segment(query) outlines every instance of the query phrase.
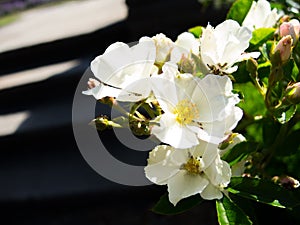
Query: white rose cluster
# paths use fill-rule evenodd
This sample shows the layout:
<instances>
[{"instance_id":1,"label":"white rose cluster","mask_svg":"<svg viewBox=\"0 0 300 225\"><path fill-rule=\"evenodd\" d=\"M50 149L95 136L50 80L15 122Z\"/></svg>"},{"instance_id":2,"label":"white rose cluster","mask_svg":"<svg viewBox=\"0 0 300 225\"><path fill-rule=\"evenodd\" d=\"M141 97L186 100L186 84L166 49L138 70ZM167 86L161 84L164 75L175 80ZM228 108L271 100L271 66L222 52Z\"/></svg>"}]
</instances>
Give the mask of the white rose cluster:
<instances>
[{"instance_id":1,"label":"white rose cluster","mask_svg":"<svg viewBox=\"0 0 300 225\"><path fill-rule=\"evenodd\" d=\"M237 70L236 63L251 57L256 58L260 56L258 52L245 53L252 35L252 29L266 25L271 26L273 19L278 17L276 12L270 10L265 1L260 1L253 5L242 27L235 20L227 20L215 27L208 25L203 31L200 37L196 38L190 33L182 33L174 42L163 34L159 34L153 37L142 37L137 44L131 47L124 43L118 42L108 47L104 54L97 57L91 62L91 69L98 81L94 87L84 92L84 94L93 95L97 100L106 97L114 97L117 101L136 102L146 99L158 102L162 113L151 120L151 134L163 143L150 152L147 166L145 168L145 176L155 184L168 186L169 200L174 206L182 199L199 193L203 199L219 199L223 196L222 192L230 182L232 171L228 163L222 160L221 155L225 153L219 149L220 144L225 141L233 134L233 130L243 115L242 110L236 106L240 100L237 95L232 92L232 82L228 75ZM262 23L254 24L253 16ZM266 15L260 13L259 9L268 11ZM237 142L244 141L244 138L238 138Z\"/></svg>"}]
</instances>

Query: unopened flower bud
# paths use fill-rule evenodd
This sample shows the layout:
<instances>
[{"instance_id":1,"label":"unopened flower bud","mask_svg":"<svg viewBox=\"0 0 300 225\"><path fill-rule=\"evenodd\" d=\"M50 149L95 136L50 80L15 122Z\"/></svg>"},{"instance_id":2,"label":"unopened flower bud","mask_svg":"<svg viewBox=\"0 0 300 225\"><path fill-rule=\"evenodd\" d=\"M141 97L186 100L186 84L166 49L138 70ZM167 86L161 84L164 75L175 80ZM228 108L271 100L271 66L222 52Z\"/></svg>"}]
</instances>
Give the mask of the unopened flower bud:
<instances>
[{"instance_id":1,"label":"unopened flower bud","mask_svg":"<svg viewBox=\"0 0 300 225\"><path fill-rule=\"evenodd\" d=\"M138 121L134 119L131 119L129 122L129 124L130 128L134 135L139 136L146 136L150 135L150 131L149 122L148 120L144 121Z\"/></svg>"},{"instance_id":2,"label":"unopened flower bud","mask_svg":"<svg viewBox=\"0 0 300 225\"><path fill-rule=\"evenodd\" d=\"M274 53L279 52L280 54L280 58L283 63L289 60L289 59L291 55L293 44L293 40L291 35L286 35L288 36L283 37L278 43L274 50Z\"/></svg>"},{"instance_id":3,"label":"unopened flower bud","mask_svg":"<svg viewBox=\"0 0 300 225\"><path fill-rule=\"evenodd\" d=\"M171 51L174 47L174 42L169 38L164 35L164 34L161 33L151 38L154 40L157 51L155 62L159 64L159 63L163 63L169 61Z\"/></svg>"},{"instance_id":4,"label":"unopened flower bud","mask_svg":"<svg viewBox=\"0 0 300 225\"><path fill-rule=\"evenodd\" d=\"M241 142L242 142L246 141L245 137L242 135L238 133L231 133L224 141L219 144L219 149L222 150L221 155L225 153L228 150L232 148L237 144Z\"/></svg>"},{"instance_id":5,"label":"unopened flower bud","mask_svg":"<svg viewBox=\"0 0 300 225\"><path fill-rule=\"evenodd\" d=\"M90 77L88 83L87 81L88 87L88 89L96 88L95 87L100 85L100 82L95 79L91 78Z\"/></svg>"},{"instance_id":6,"label":"unopened flower bud","mask_svg":"<svg viewBox=\"0 0 300 225\"><path fill-rule=\"evenodd\" d=\"M280 26L279 31L281 37L288 36L286 35L291 35L291 36L293 40L293 44L295 45L299 38L300 26L300 22L296 19L292 19L291 21L282 23Z\"/></svg>"},{"instance_id":7,"label":"unopened flower bud","mask_svg":"<svg viewBox=\"0 0 300 225\"><path fill-rule=\"evenodd\" d=\"M113 105L117 105L118 104L115 98L111 97L105 97L101 99L99 99L99 103L100 102L104 104L106 104L112 107Z\"/></svg>"},{"instance_id":8,"label":"unopened flower bud","mask_svg":"<svg viewBox=\"0 0 300 225\"><path fill-rule=\"evenodd\" d=\"M282 16L280 19L280 23L287 22L290 20L290 16L286 15Z\"/></svg>"},{"instance_id":9,"label":"unopened flower bud","mask_svg":"<svg viewBox=\"0 0 300 225\"><path fill-rule=\"evenodd\" d=\"M246 68L247 70L251 75L252 76L256 77L257 75L257 70L258 64L256 60L252 58L249 58L246 62Z\"/></svg>"},{"instance_id":10,"label":"unopened flower bud","mask_svg":"<svg viewBox=\"0 0 300 225\"><path fill-rule=\"evenodd\" d=\"M272 179L274 182L279 184L284 187L288 189L295 189L299 187L300 185L299 181L292 177L288 176L274 176Z\"/></svg>"},{"instance_id":11,"label":"unopened flower bud","mask_svg":"<svg viewBox=\"0 0 300 225\"><path fill-rule=\"evenodd\" d=\"M193 74L194 72L194 61L193 63L192 59L188 58L184 55L182 55L182 57L179 63L180 67L180 70L184 73L188 73Z\"/></svg>"},{"instance_id":12,"label":"unopened flower bud","mask_svg":"<svg viewBox=\"0 0 300 225\"><path fill-rule=\"evenodd\" d=\"M285 95L285 99L289 102L293 104L299 104L300 102L300 82L287 86L289 87L286 88Z\"/></svg>"},{"instance_id":13,"label":"unopened flower bud","mask_svg":"<svg viewBox=\"0 0 300 225\"><path fill-rule=\"evenodd\" d=\"M112 127L109 123L110 121L107 116L100 116L96 118L90 122L90 125L95 126L96 129L100 131L104 131L106 129L111 129Z\"/></svg>"}]
</instances>

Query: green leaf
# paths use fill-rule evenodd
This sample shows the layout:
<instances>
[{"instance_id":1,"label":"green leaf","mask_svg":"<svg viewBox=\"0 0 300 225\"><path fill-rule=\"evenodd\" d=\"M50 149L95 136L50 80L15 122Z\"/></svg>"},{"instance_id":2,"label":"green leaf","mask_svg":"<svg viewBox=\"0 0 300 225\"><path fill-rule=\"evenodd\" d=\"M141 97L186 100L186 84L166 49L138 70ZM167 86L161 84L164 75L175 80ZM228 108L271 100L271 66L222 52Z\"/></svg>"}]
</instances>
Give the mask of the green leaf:
<instances>
[{"instance_id":1,"label":"green leaf","mask_svg":"<svg viewBox=\"0 0 300 225\"><path fill-rule=\"evenodd\" d=\"M283 108L285 109L278 109L277 113L276 111L275 113L276 119L282 124L284 124L290 121L290 119L292 119L297 110L297 105L291 105L288 107Z\"/></svg>"},{"instance_id":2,"label":"green leaf","mask_svg":"<svg viewBox=\"0 0 300 225\"><path fill-rule=\"evenodd\" d=\"M234 2L227 15L227 19L231 19L236 21L241 25L245 18L247 14L251 7L253 0L238 0Z\"/></svg>"},{"instance_id":3,"label":"green leaf","mask_svg":"<svg viewBox=\"0 0 300 225\"><path fill-rule=\"evenodd\" d=\"M249 81L251 81L251 76L250 78L249 73L246 69L246 61L245 61L238 63L238 70L233 73L232 76L233 76L236 83L245 83Z\"/></svg>"},{"instance_id":4,"label":"green leaf","mask_svg":"<svg viewBox=\"0 0 300 225\"><path fill-rule=\"evenodd\" d=\"M261 179L254 178L240 177L232 177L230 184L227 190L232 193L252 200L263 203L282 208L292 208L300 204L300 202L294 194L293 196L293 192L283 188L280 186L270 181Z\"/></svg>"},{"instance_id":5,"label":"green leaf","mask_svg":"<svg viewBox=\"0 0 300 225\"><path fill-rule=\"evenodd\" d=\"M263 45L259 47L259 49L261 52L263 57L260 58L265 58L266 60L270 60L270 56L271 52L274 47L275 44L274 41L270 41L270 40L262 44ZM250 48L247 50L251 51L252 50L250 45ZM256 48L252 49L255 50L255 49Z\"/></svg>"},{"instance_id":6,"label":"green leaf","mask_svg":"<svg viewBox=\"0 0 300 225\"><path fill-rule=\"evenodd\" d=\"M233 147L233 148L225 153L222 157L222 159L229 163L231 166L235 164L244 159L246 159L249 154L257 150L258 145L256 143L250 142L241 142Z\"/></svg>"},{"instance_id":7,"label":"green leaf","mask_svg":"<svg viewBox=\"0 0 300 225\"><path fill-rule=\"evenodd\" d=\"M258 224L257 217L255 210L255 202L252 201L252 200L245 198L239 196L231 193L228 193L229 197L233 203L234 202L243 212L245 212L250 219L253 223L254 224Z\"/></svg>"},{"instance_id":8,"label":"green leaf","mask_svg":"<svg viewBox=\"0 0 300 225\"><path fill-rule=\"evenodd\" d=\"M294 154L296 154L299 149L300 151L300 144L299 140L300 134L300 130L298 129L289 134L280 148L275 152L276 156L288 156Z\"/></svg>"},{"instance_id":9,"label":"green leaf","mask_svg":"<svg viewBox=\"0 0 300 225\"><path fill-rule=\"evenodd\" d=\"M278 122L274 121L273 116L272 118L268 117L263 120L263 141L264 139L263 145L266 147L271 146L274 142L278 135L280 127L280 125Z\"/></svg>"},{"instance_id":10,"label":"green leaf","mask_svg":"<svg viewBox=\"0 0 300 225\"><path fill-rule=\"evenodd\" d=\"M245 129L246 131L245 136L247 140L252 140L258 143L263 143L263 134L262 136L263 131L262 126L263 124L261 120L257 121L255 122L257 123L253 123L246 126Z\"/></svg>"},{"instance_id":11,"label":"green leaf","mask_svg":"<svg viewBox=\"0 0 300 225\"><path fill-rule=\"evenodd\" d=\"M271 70L271 65L273 65L269 62L271 61L267 61L258 65L258 75L260 79L267 78L268 78Z\"/></svg>"},{"instance_id":12,"label":"green leaf","mask_svg":"<svg viewBox=\"0 0 300 225\"><path fill-rule=\"evenodd\" d=\"M252 115L253 117L258 116L264 115L266 111L265 103L263 98L252 83L248 82L249 83L238 84L234 84L234 89L238 91L241 91L244 95L244 100L239 103L239 106L248 114ZM245 74L243 75L247 76L249 75Z\"/></svg>"},{"instance_id":13,"label":"green leaf","mask_svg":"<svg viewBox=\"0 0 300 225\"><path fill-rule=\"evenodd\" d=\"M293 59L289 60L283 67L283 69L284 79L288 82L292 81L295 82L297 81L298 73L299 75L299 70L297 66L297 65Z\"/></svg>"},{"instance_id":14,"label":"green leaf","mask_svg":"<svg viewBox=\"0 0 300 225\"><path fill-rule=\"evenodd\" d=\"M202 26L195 26L197 27L190 28L188 31L193 34L196 38L199 38L202 34Z\"/></svg>"},{"instance_id":15,"label":"green leaf","mask_svg":"<svg viewBox=\"0 0 300 225\"><path fill-rule=\"evenodd\" d=\"M183 199L175 206L169 201L168 194L164 194L157 203L152 209L152 211L159 214L168 215L173 215L182 213L190 209L203 202L204 201L200 196L199 194Z\"/></svg>"},{"instance_id":16,"label":"green leaf","mask_svg":"<svg viewBox=\"0 0 300 225\"><path fill-rule=\"evenodd\" d=\"M272 37L276 29L274 28L261 28L254 30L252 33L252 37L250 41L251 47L250 45L250 49L252 49L256 47L260 46L264 43L271 37Z\"/></svg>"},{"instance_id":17,"label":"green leaf","mask_svg":"<svg viewBox=\"0 0 300 225\"><path fill-rule=\"evenodd\" d=\"M216 201L216 207L217 211L218 221L220 225L251 225L252 223L245 213L236 205L228 198L225 195L222 200L220 200Z\"/></svg>"}]
</instances>

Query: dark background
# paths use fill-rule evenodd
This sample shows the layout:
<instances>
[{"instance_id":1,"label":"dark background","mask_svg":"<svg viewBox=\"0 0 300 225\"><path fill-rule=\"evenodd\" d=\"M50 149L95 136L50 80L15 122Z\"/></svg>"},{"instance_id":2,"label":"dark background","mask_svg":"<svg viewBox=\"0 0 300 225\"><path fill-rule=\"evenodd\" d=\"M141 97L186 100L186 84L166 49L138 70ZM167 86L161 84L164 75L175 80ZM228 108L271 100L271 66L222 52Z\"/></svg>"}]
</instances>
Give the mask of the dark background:
<instances>
[{"instance_id":1,"label":"dark background","mask_svg":"<svg viewBox=\"0 0 300 225\"><path fill-rule=\"evenodd\" d=\"M111 224L184 224L211 225L216 224L216 215L213 202L207 202L182 215L165 217L152 213L150 209L165 191L166 187L155 186L133 187L116 184L103 178L90 168L81 155L77 147L73 134L71 121L73 96L79 80L93 58L98 55L103 53L107 46L116 41L131 42L136 41L143 36L152 36L158 33L162 32L174 40L181 33L191 27L198 25L206 26L209 21L213 26L225 20L228 5L218 10L210 6L205 7L195 0L126 0L129 11L127 19L91 33L65 39L0 53L0 76L6 74L75 59L80 60L80 65L70 70L46 80L0 91L0 115L26 110L30 111L30 117L20 125L15 134L7 136L0 136L0 224L11 225L59 224L63 225L70 224L94 225ZM100 136L112 147L114 156L122 160L126 160L121 144L115 143L112 132L106 131ZM147 155L130 152L127 157L133 159L146 159Z\"/></svg>"}]
</instances>

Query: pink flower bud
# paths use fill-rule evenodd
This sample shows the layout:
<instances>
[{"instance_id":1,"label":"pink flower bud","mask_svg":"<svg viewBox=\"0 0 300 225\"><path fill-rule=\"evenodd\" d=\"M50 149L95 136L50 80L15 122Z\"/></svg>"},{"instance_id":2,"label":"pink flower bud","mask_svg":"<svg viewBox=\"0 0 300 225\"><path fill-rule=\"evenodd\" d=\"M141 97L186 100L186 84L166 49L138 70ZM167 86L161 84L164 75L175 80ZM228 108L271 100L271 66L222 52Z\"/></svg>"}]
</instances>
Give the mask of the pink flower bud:
<instances>
[{"instance_id":1,"label":"pink flower bud","mask_svg":"<svg viewBox=\"0 0 300 225\"><path fill-rule=\"evenodd\" d=\"M295 44L298 40L299 39L300 25L299 21L296 19L292 19L292 20L288 22L284 22L280 25L279 32L281 37L288 36L286 35L291 35L293 39L293 43Z\"/></svg>"},{"instance_id":2,"label":"pink flower bud","mask_svg":"<svg viewBox=\"0 0 300 225\"><path fill-rule=\"evenodd\" d=\"M290 34L294 33L294 29L292 24L288 22L285 22L281 24L280 27L279 32L280 30L280 36L283 37L288 35L292 35Z\"/></svg>"},{"instance_id":3,"label":"pink flower bud","mask_svg":"<svg viewBox=\"0 0 300 225\"><path fill-rule=\"evenodd\" d=\"M292 24L294 28L294 30L297 36L299 37L300 31L300 24L299 20L295 19L293 19L289 22Z\"/></svg>"},{"instance_id":4,"label":"pink flower bud","mask_svg":"<svg viewBox=\"0 0 300 225\"><path fill-rule=\"evenodd\" d=\"M90 77L88 83L87 81L88 87L88 89L96 88L95 87L100 85L100 82L95 79L91 78Z\"/></svg>"},{"instance_id":5,"label":"pink flower bud","mask_svg":"<svg viewBox=\"0 0 300 225\"><path fill-rule=\"evenodd\" d=\"M284 36L278 43L274 50L274 52L275 54L278 50L280 53L280 57L282 62L286 62L290 58L292 50L293 42L292 36L290 35L286 35L288 36Z\"/></svg>"},{"instance_id":6,"label":"pink flower bud","mask_svg":"<svg viewBox=\"0 0 300 225\"><path fill-rule=\"evenodd\" d=\"M286 188L291 190L294 189L298 188L300 185L299 181L294 178L289 176L284 175L282 176L275 176L271 179L276 183L277 183L282 186Z\"/></svg>"}]
</instances>

